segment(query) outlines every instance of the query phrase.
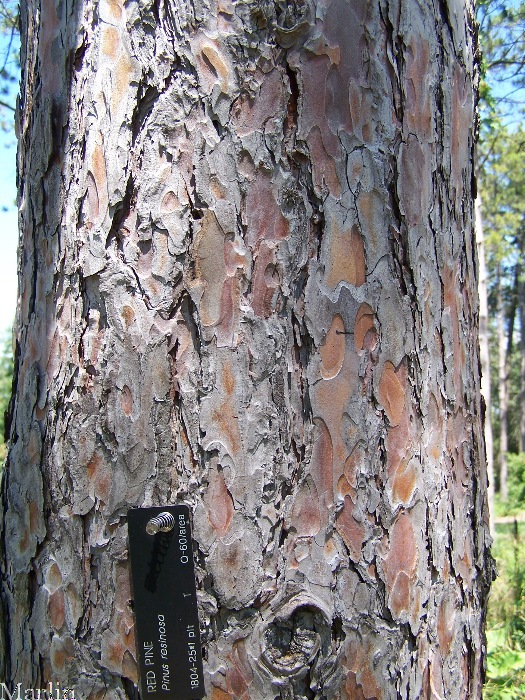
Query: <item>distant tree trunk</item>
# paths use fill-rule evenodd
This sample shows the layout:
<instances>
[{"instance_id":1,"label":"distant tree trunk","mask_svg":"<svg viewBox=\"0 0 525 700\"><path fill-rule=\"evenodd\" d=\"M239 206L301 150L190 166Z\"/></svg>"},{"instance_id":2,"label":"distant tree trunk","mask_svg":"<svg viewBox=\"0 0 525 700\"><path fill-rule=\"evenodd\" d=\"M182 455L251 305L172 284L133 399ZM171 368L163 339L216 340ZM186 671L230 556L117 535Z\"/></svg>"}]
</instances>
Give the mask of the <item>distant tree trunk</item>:
<instances>
[{"instance_id":1,"label":"distant tree trunk","mask_svg":"<svg viewBox=\"0 0 525 700\"><path fill-rule=\"evenodd\" d=\"M477 331L477 278L472 203L474 118L472 7L454 3L318 0L284 3L103 0L98 3L29 0L22 4L23 82L19 119L20 291L17 326L17 390L11 413L9 456L3 480L1 678L37 688L52 680L72 687L85 700L137 698L137 670L128 562L126 511L132 506L187 502L193 513L207 696L211 700L481 698L485 604L491 572Z\"/></svg>"},{"instance_id":2,"label":"distant tree trunk","mask_svg":"<svg viewBox=\"0 0 525 700\"><path fill-rule=\"evenodd\" d=\"M505 342L506 346L507 383L508 384L510 367L512 360L512 356L514 349L514 332L516 317L518 311L519 293L519 281L521 278L521 263L519 258L514 267L514 276L508 307L508 311L506 315L507 325L507 330Z\"/></svg>"},{"instance_id":3,"label":"distant tree trunk","mask_svg":"<svg viewBox=\"0 0 525 700\"><path fill-rule=\"evenodd\" d=\"M519 453L525 452L525 269L521 264L518 282L518 302L520 329L520 346L521 362L520 385L520 417L519 440ZM521 233L520 249L519 253L522 261L525 254L525 223Z\"/></svg>"},{"instance_id":4,"label":"distant tree trunk","mask_svg":"<svg viewBox=\"0 0 525 700\"><path fill-rule=\"evenodd\" d=\"M508 468L507 463L508 441L508 428L507 424L508 404L508 388L507 381L508 377L507 364L507 354L508 340L505 330L505 319L502 286L501 269L498 269L497 278L497 325L498 347L498 387L500 430L499 461L499 489L502 501L508 501Z\"/></svg>"},{"instance_id":5,"label":"distant tree trunk","mask_svg":"<svg viewBox=\"0 0 525 700\"><path fill-rule=\"evenodd\" d=\"M488 500L491 534L495 534L494 521L494 470L493 447L493 437L491 417L491 389L490 366L488 312L487 278L481 199L479 192L475 202L475 225L479 271L478 291L479 297L479 333L481 373L481 391L485 405L485 414L484 431L486 450L488 487Z\"/></svg>"}]
</instances>

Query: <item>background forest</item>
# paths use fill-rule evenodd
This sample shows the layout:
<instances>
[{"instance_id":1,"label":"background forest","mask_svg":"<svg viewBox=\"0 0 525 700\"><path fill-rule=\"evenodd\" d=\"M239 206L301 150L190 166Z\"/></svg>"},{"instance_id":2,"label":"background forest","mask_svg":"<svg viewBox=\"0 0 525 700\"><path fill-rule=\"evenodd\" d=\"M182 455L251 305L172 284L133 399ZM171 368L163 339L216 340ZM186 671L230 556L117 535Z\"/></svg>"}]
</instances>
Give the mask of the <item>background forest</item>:
<instances>
[{"instance_id":1,"label":"background forest","mask_svg":"<svg viewBox=\"0 0 525 700\"><path fill-rule=\"evenodd\" d=\"M482 0L477 7L482 62L479 113L478 180L478 209L477 232L480 267L480 346L485 378L484 394L487 412L486 438L491 486L491 526L494 538L493 553L496 559L499 575L493 586L488 617L488 670L484 697L496 700L525 698L525 259L525 28L525 2ZM0 0L0 29L3 35L4 56L0 56L0 127L13 133L14 93L18 79L17 6L9 0ZM0 337L0 436L4 435L4 416L10 398L13 367L11 330L5 328ZM0 459L4 457L5 445L0 441Z\"/></svg>"},{"instance_id":2,"label":"background forest","mask_svg":"<svg viewBox=\"0 0 525 700\"><path fill-rule=\"evenodd\" d=\"M492 587L487 625L488 659L485 698L512 700L525 697L525 325L525 130L523 121L525 100L525 3L497 2L489 0L479 3L477 8L482 56L482 78L480 88L480 129L478 151L478 209L477 232L480 269L480 348L485 378L484 393L487 411L486 434L489 475L492 474L490 490L493 548L499 575Z\"/></svg>"}]
</instances>

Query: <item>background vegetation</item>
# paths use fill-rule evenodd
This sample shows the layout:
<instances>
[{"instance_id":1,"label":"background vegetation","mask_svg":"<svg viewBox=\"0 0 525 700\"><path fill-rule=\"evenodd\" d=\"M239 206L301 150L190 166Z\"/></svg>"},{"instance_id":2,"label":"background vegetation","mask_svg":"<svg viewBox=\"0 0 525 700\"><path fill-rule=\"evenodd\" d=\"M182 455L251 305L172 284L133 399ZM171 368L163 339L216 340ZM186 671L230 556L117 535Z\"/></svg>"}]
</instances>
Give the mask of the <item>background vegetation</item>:
<instances>
[{"instance_id":1,"label":"background vegetation","mask_svg":"<svg viewBox=\"0 0 525 700\"><path fill-rule=\"evenodd\" d=\"M525 132L523 120L525 101L525 2L506 0L480 0L477 9L483 58L480 92L479 188L483 230L478 232L486 256L486 289L480 288L480 296L486 293L488 304L487 336L482 334L479 342L488 344L490 359L490 394L488 398L487 445L493 445L494 485L496 493L491 514L494 540L493 551L499 575L492 587L487 622L487 680L483 696L488 700L517 700L525 697L525 261Z\"/></svg>"}]
</instances>

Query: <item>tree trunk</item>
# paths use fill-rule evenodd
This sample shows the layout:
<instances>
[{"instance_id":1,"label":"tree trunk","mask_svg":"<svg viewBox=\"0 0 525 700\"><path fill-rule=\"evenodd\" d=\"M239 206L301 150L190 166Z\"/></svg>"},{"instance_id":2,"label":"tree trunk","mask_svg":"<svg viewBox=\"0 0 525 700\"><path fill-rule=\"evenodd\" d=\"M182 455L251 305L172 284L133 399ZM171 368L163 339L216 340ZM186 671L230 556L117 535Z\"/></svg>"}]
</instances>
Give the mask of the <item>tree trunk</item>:
<instances>
[{"instance_id":1,"label":"tree trunk","mask_svg":"<svg viewBox=\"0 0 525 700\"><path fill-rule=\"evenodd\" d=\"M518 284L518 302L520 329L520 346L521 362L520 385L520 417L519 440L519 453L525 452L525 269L521 266ZM525 230L521 232L520 252L521 259L525 253Z\"/></svg>"},{"instance_id":2,"label":"tree trunk","mask_svg":"<svg viewBox=\"0 0 525 700\"><path fill-rule=\"evenodd\" d=\"M521 353L521 371L520 394L520 422L519 445L519 452L525 452L525 283L522 281L520 285L520 309L521 341L520 345Z\"/></svg>"},{"instance_id":3,"label":"tree trunk","mask_svg":"<svg viewBox=\"0 0 525 700\"><path fill-rule=\"evenodd\" d=\"M508 377L507 364L507 355L508 339L505 333L501 270L498 268L497 289L497 323L498 345L498 386L500 429L499 462L499 489L502 501L504 502L508 500L508 468L507 463L508 441L507 416L508 412L508 390L507 381Z\"/></svg>"},{"instance_id":4,"label":"tree trunk","mask_svg":"<svg viewBox=\"0 0 525 700\"><path fill-rule=\"evenodd\" d=\"M484 400L485 408L484 433L486 450L488 488L487 492L491 534L495 535L494 520L494 470L493 447L493 437L491 417L491 392L490 369L488 310L487 277L481 199L479 191L475 201L475 230L478 256L479 274L478 286L479 302L479 336L481 371L481 392Z\"/></svg>"},{"instance_id":5,"label":"tree trunk","mask_svg":"<svg viewBox=\"0 0 525 700\"><path fill-rule=\"evenodd\" d=\"M51 680L74 688L81 698L136 698L137 669L127 550L127 511L129 507L184 502L192 508L207 697L216 700L320 699L481 698L484 609L491 572L481 411L472 184L474 93L473 8L455 4L314 0L283 3L102 0L99 4L30 0L22 5L23 87L19 116L20 292L17 327L17 390L11 416L9 455L3 483L3 679L36 688Z\"/></svg>"}]
</instances>

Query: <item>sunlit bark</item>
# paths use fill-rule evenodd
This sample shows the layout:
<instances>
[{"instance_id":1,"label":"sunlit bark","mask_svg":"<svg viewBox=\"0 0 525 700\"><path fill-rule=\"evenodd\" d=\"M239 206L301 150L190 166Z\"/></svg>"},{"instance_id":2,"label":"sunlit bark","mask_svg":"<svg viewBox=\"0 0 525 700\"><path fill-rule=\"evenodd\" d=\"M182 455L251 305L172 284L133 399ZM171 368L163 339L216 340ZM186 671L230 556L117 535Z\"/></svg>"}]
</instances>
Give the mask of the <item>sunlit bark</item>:
<instances>
[{"instance_id":1,"label":"sunlit bark","mask_svg":"<svg viewBox=\"0 0 525 700\"><path fill-rule=\"evenodd\" d=\"M472 7L454 3L323 0L284 3L103 0L98 3L23 2L23 92L19 122L20 296L17 325L17 392L11 416L9 458L3 483L3 678L37 688L52 679L76 688L78 698L136 698L137 670L127 553L127 508L184 501L192 507L207 697L212 700L481 698L484 606L491 573L481 410L473 201L474 59Z\"/></svg>"}]
</instances>

